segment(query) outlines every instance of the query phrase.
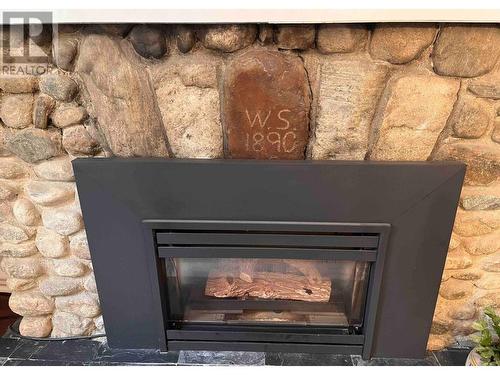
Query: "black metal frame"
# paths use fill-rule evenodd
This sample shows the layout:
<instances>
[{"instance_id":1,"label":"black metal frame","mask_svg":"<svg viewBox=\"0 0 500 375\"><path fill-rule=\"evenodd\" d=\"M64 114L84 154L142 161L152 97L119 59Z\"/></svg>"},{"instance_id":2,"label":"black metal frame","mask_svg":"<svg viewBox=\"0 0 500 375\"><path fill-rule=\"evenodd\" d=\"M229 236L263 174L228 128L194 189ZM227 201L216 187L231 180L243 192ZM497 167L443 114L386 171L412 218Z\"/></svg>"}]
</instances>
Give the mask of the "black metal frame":
<instances>
[{"instance_id":1,"label":"black metal frame","mask_svg":"<svg viewBox=\"0 0 500 375\"><path fill-rule=\"evenodd\" d=\"M242 221L158 220L147 219L143 221L145 233L156 239L155 248L158 259L158 282L162 287L162 300L164 305L167 301L166 278L162 271L161 259L179 257L188 258L261 258L364 261L372 263L364 316L363 333L351 331L347 334L331 333L332 329L325 327L314 327L300 328L300 334L295 327L268 324L260 329L257 325L243 326L206 325L193 323L185 323L174 329L168 327L168 305L164 312L164 321L167 328L167 346L174 350L212 347L217 350L236 346L241 350L274 351L312 352L319 350L324 353L345 354L363 354L364 359L370 357L375 323L387 241L391 224L371 223L276 222L253 221L249 222ZM284 241L280 238L278 244L293 243L296 248L286 247L279 248L259 247L216 247L221 241L220 237L206 231L268 231L291 234L290 241L286 235ZM195 229L202 232L195 236L195 243L201 245L187 247L175 246L176 241L193 241L193 235L172 233L171 230L186 230ZM271 235L262 234L257 237L264 244L271 244L278 241ZM322 236L305 236L309 239L293 233L318 233ZM240 241L240 233L231 236L232 243ZM311 241L317 246L322 244L323 248L310 248ZM248 243L243 236L241 244ZM365 236L354 236L361 233ZM294 236L300 237L295 241ZM367 336L364 332L371 332Z\"/></svg>"},{"instance_id":2,"label":"black metal frame","mask_svg":"<svg viewBox=\"0 0 500 375\"><path fill-rule=\"evenodd\" d=\"M173 160L145 158L127 159L83 158L74 160L73 164L109 345L114 348L143 348L167 350L167 333L163 285L159 280L161 266L151 229L145 227L143 220L200 221L334 223L386 223L391 225L390 237L382 234L379 241L386 247L386 259L375 258L377 269L370 274L370 284L380 281L378 296L369 295L365 323L365 345L356 349L365 356L418 358L424 356L457 205L465 172L465 165L453 162L279 161L235 160ZM226 344L220 341L189 341L189 348L235 350L243 345L248 350L292 349L293 344L278 345L273 342L250 342ZM332 344L307 344L300 350L331 351ZM182 340L168 338L168 349L172 350L182 345ZM354 351L354 345L337 344L337 350ZM347 252L342 255L349 259L353 253Z\"/></svg>"}]
</instances>

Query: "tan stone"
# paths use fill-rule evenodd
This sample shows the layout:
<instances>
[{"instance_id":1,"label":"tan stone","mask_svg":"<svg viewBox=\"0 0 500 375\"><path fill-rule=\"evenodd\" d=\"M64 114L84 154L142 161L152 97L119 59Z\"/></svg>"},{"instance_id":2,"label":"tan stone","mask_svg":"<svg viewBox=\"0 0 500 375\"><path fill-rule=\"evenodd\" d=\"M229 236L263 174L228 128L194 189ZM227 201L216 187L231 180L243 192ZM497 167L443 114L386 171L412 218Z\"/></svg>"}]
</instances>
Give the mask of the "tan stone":
<instances>
[{"instance_id":1,"label":"tan stone","mask_svg":"<svg viewBox=\"0 0 500 375\"><path fill-rule=\"evenodd\" d=\"M82 285L81 280L69 277L51 276L44 279L39 282L39 288L42 293L47 296L65 296L73 294L81 290Z\"/></svg>"},{"instance_id":2,"label":"tan stone","mask_svg":"<svg viewBox=\"0 0 500 375\"><path fill-rule=\"evenodd\" d=\"M448 314L452 319L462 320L466 320L473 319L476 313L476 309L474 305L469 303L464 304L460 302L461 303L455 304L454 304L450 308Z\"/></svg>"},{"instance_id":3,"label":"tan stone","mask_svg":"<svg viewBox=\"0 0 500 375\"><path fill-rule=\"evenodd\" d=\"M500 250L500 231L496 231L482 236L476 237L464 237L462 243L464 248L469 254L474 255L484 255L493 253Z\"/></svg>"},{"instance_id":4,"label":"tan stone","mask_svg":"<svg viewBox=\"0 0 500 375\"><path fill-rule=\"evenodd\" d=\"M97 296L86 292L83 292L78 294L70 296L56 297L55 302L57 310L74 314L80 316L80 317L91 318L97 317L101 312Z\"/></svg>"},{"instance_id":5,"label":"tan stone","mask_svg":"<svg viewBox=\"0 0 500 375\"><path fill-rule=\"evenodd\" d=\"M239 55L231 61L224 74L222 108L222 117L227 139L226 148L230 158L280 159L300 159L304 158L309 132L310 91L305 70L302 61L297 57L275 51L253 50Z\"/></svg>"},{"instance_id":6,"label":"tan stone","mask_svg":"<svg viewBox=\"0 0 500 375\"><path fill-rule=\"evenodd\" d=\"M55 106L55 99L49 96L44 94L39 94L36 99L33 110L33 123L35 128L46 129L48 125L48 121L50 113L51 113Z\"/></svg>"},{"instance_id":7,"label":"tan stone","mask_svg":"<svg viewBox=\"0 0 500 375\"><path fill-rule=\"evenodd\" d=\"M52 320L53 326L52 337L86 336L91 334L91 333L95 327L92 319L80 317L77 315L65 312L58 311L53 315Z\"/></svg>"},{"instance_id":8,"label":"tan stone","mask_svg":"<svg viewBox=\"0 0 500 375\"><path fill-rule=\"evenodd\" d=\"M73 277L77 277L82 276L86 273L87 269L86 265L80 261L75 259L68 258L66 259L55 260L52 262L53 266L53 270L56 274L60 276Z\"/></svg>"},{"instance_id":9,"label":"tan stone","mask_svg":"<svg viewBox=\"0 0 500 375\"><path fill-rule=\"evenodd\" d=\"M352 52L364 45L368 38L368 30L364 25L350 24L323 24L318 27L316 43L319 52L326 54L333 53L343 53Z\"/></svg>"},{"instance_id":10,"label":"tan stone","mask_svg":"<svg viewBox=\"0 0 500 375\"><path fill-rule=\"evenodd\" d=\"M500 307L500 289L497 290L492 292L485 293L487 294L482 295L475 300L474 304L478 307L482 308L490 306L494 308L496 308Z\"/></svg>"},{"instance_id":11,"label":"tan stone","mask_svg":"<svg viewBox=\"0 0 500 375\"><path fill-rule=\"evenodd\" d=\"M3 222L5 223L0 223L0 239L4 241L16 244L23 242L31 238L30 232L18 226L7 223Z\"/></svg>"},{"instance_id":12,"label":"tan stone","mask_svg":"<svg viewBox=\"0 0 500 375\"><path fill-rule=\"evenodd\" d=\"M487 130L492 119L492 114L487 104L480 99L472 98L461 98L455 106L448 121L452 128L456 137L469 139L480 138Z\"/></svg>"},{"instance_id":13,"label":"tan stone","mask_svg":"<svg viewBox=\"0 0 500 375\"><path fill-rule=\"evenodd\" d=\"M17 221L24 225L31 226L35 225L39 222L40 215L38 211L31 201L25 198L19 198L14 202L13 207L13 213Z\"/></svg>"},{"instance_id":14,"label":"tan stone","mask_svg":"<svg viewBox=\"0 0 500 375\"><path fill-rule=\"evenodd\" d=\"M446 333L451 329L452 323L449 319L442 319L434 317L431 327L431 329L430 333L432 334L441 335Z\"/></svg>"},{"instance_id":15,"label":"tan stone","mask_svg":"<svg viewBox=\"0 0 500 375\"><path fill-rule=\"evenodd\" d=\"M483 261L481 268L486 271L491 272L496 272L496 273L500 272L500 254L496 255L494 255L490 257L486 257Z\"/></svg>"},{"instance_id":16,"label":"tan stone","mask_svg":"<svg viewBox=\"0 0 500 375\"><path fill-rule=\"evenodd\" d=\"M430 335L427 344L427 350L432 351L439 351L445 348L450 345L453 341L452 337L449 335Z\"/></svg>"},{"instance_id":17,"label":"tan stone","mask_svg":"<svg viewBox=\"0 0 500 375\"><path fill-rule=\"evenodd\" d=\"M99 143L92 137L83 125L74 125L63 129L63 134L62 143L63 147L70 155L79 156L91 155L95 155L100 149Z\"/></svg>"},{"instance_id":18,"label":"tan stone","mask_svg":"<svg viewBox=\"0 0 500 375\"><path fill-rule=\"evenodd\" d=\"M13 292L9 300L9 306L12 311L22 316L41 316L45 315L50 314L54 311L54 302L52 298L48 298L43 295L37 291L26 291L24 292Z\"/></svg>"},{"instance_id":19,"label":"tan stone","mask_svg":"<svg viewBox=\"0 0 500 375\"><path fill-rule=\"evenodd\" d=\"M125 40L119 41L109 36L98 34L90 34L85 37L80 46L80 50L75 69L82 79L95 112L93 116L97 118L99 130L104 136L113 154L124 157L141 156L154 156L163 157L168 156L165 135L159 110L157 106L152 85L147 70L129 61L130 57L134 53L130 44Z\"/></svg>"},{"instance_id":20,"label":"tan stone","mask_svg":"<svg viewBox=\"0 0 500 375\"><path fill-rule=\"evenodd\" d=\"M451 334L455 336L466 336L472 334L475 330L472 328L473 320L457 320L456 322L455 320L453 327L451 331Z\"/></svg>"},{"instance_id":21,"label":"tan stone","mask_svg":"<svg viewBox=\"0 0 500 375\"><path fill-rule=\"evenodd\" d=\"M296 49L303 50L314 47L315 37L315 25L277 25L275 33L275 38L278 48L285 49Z\"/></svg>"},{"instance_id":22,"label":"tan stone","mask_svg":"<svg viewBox=\"0 0 500 375\"><path fill-rule=\"evenodd\" d=\"M97 293L97 289L95 277L92 273L84 282L84 287L87 291L95 294Z\"/></svg>"},{"instance_id":23,"label":"tan stone","mask_svg":"<svg viewBox=\"0 0 500 375\"><path fill-rule=\"evenodd\" d=\"M65 182L39 181L34 180L29 182L26 187L26 191L30 199L37 204L45 206L53 205L67 201L74 198L75 192L74 183Z\"/></svg>"},{"instance_id":24,"label":"tan stone","mask_svg":"<svg viewBox=\"0 0 500 375\"><path fill-rule=\"evenodd\" d=\"M368 149L370 127L379 97L382 92L389 71L386 65L376 63L360 58L335 58L326 61L321 65L320 82L315 129L310 144L311 155L313 159L348 159L363 160Z\"/></svg>"},{"instance_id":25,"label":"tan stone","mask_svg":"<svg viewBox=\"0 0 500 375\"><path fill-rule=\"evenodd\" d=\"M467 169L465 179L466 185L486 185L500 178L500 148L493 143L484 142L483 140L466 140L450 139L442 144L433 157L434 160L443 160L460 161L467 164Z\"/></svg>"},{"instance_id":26,"label":"tan stone","mask_svg":"<svg viewBox=\"0 0 500 375\"><path fill-rule=\"evenodd\" d=\"M80 213L75 210L71 208L53 208L51 209L46 209L42 211L42 220L45 227L54 231L62 235L69 235L74 233L80 230L83 225L83 221Z\"/></svg>"},{"instance_id":27,"label":"tan stone","mask_svg":"<svg viewBox=\"0 0 500 375\"><path fill-rule=\"evenodd\" d=\"M495 120L494 124L494 128L492 132L491 138L494 142L499 143L500 143L500 119L497 117Z\"/></svg>"},{"instance_id":28,"label":"tan stone","mask_svg":"<svg viewBox=\"0 0 500 375\"><path fill-rule=\"evenodd\" d=\"M70 245L71 253L81 259L89 260L91 259L90 252L87 240L86 234L87 233L83 230L71 236Z\"/></svg>"},{"instance_id":29,"label":"tan stone","mask_svg":"<svg viewBox=\"0 0 500 375\"><path fill-rule=\"evenodd\" d=\"M47 180L54 181L74 181L74 175L72 166L70 158L66 156L62 156L60 157L51 159L40 163L34 166L34 171L36 175L40 178Z\"/></svg>"},{"instance_id":30,"label":"tan stone","mask_svg":"<svg viewBox=\"0 0 500 375\"><path fill-rule=\"evenodd\" d=\"M439 295L444 298L448 300L455 300L464 298L470 296L473 288L472 284L468 281L457 280L452 278L442 284L439 291Z\"/></svg>"},{"instance_id":31,"label":"tan stone","mask_svg":"<svg viewBox=\"0 0 500 375\"><path fill-rule=\"evenodd\" d=\"M22 164L14 159L9 159L5 160L0 160L0 178L5 179L13 179L20 178L26 175L26 171Z\"/></svg>"},{"instance_id":32,"label":"tan stone","mask_svg":"<svg viewBox=\"0 0 500 375\"><path fill-rule=\"evenodd\" d=\"M33 241L24 242L17 244L13 244L5 242L0 243L0 257L4 256L5 257L14 257L16 258L21 257L25 257L33 255L37 253L38 251Z\"/></svg>"},{"instance_id":33,"label":"tan stone","mask_svg":"<svg viewBox=\"0 0 500 375\"><path fill-rule=\"evenodd\" d=\"M0 106L0 117L6 126L13 128L21 129L29 126L32 122L33 105L34 99L33 94L11 94L3 96Z\"/></svg>"},{"instance_id":34,"label":"tan stone","mask_svg":"<svg viewBox=\"0 0 500 375\"><path fill-rule=\"evenodd\" d=\"M257 28L255 25L241 24L234 24L230 25L210 25L202 29L199 36L202 43L206 48L211 49L219 50L223 52L233 52L251 45L255 41L257 34Z\"/></svg>"},{"instance_id":35,"label":"tan stone","mask_svg":"<svg viewBox=\"0 0 500 375\"><path fill-rule=\"evenodd\" d=\"M85 108L74 103L60 103L51 114L50 118L55 126L62 128L72 125L80 124L87 117L87 113Z\"/></svg>"},{"instance_id":36,"label":"tan stone","mask_svg":"<svg viewBox=\"0 0 500 375\"><path fill-rule=\"evenodd\" d=\"M475 82L468 85L468 90L478 97L497 100L500 99L500 84L490 83L482 83L484 82L478 83Z\"/></svg>"},{"instance_id":37,"label":"tan stone","mask_svg":"<svg viewBox=\"0 0 500 375\"><path fill-rule=\"evenodd\" d=\"M200 88L217 88L217 65L205 62L199 63L193 62L195 63L187 63L183 66L179 72L179 75L183 85L186 86L194 86Z\"/></svg>"},{"instance_id":38,"label":"tan stone","mask_svg":"<svg viewBox=\"0 0 500 375\"><path fill-rule=\"evenodd\" d=\"M376 26L372 33L370 44L370 53L373 58L385 60L394 64L402 64L407 63L420 56L423 51L433 42L437 29L435 25L431 24L387 24L381 23Z\"/></svg>"},{"instance_id":39,"label":"tan stone","mask_svg":"<svg viewBox=\"0 0 500 375\"><path fill-rule=\"evenodd\" d=\"M156 90L157 98L163 121L173 154L177 157L184 158L213 158L222 157L223 146L222 135L222 129L220 121L220 114L219 95L217 90L212 88L184 87L177 78L172 80L163 81Z\"/></svg>"},{"instance_id":40,"label":"tan stone","mask_svg":"<svg viewBox=\"0 0 500 375\"><path fill-rule=\"evenodd\" d=\"M449 251L457 250L460 244L460 240L457 235L456 236L453 232L450 239L449 247Z\"/></svg>"},{"instance_id":41,"label":"tan stone","mask_svg":"<svg viewBox=\"0 0 500 375\"><path fill-rule=\"evenodd\" d=\"M77 54L78 44L78 33L64 33L57 30L60 32L54 34L54 37L52 41L52 55L54 63L60 68L67 71L72 70L73 66L74 60Z\"/></svg>"},{"instance_id":42,"label":"tan stone","mask_svg":"<svg viewBox=\"0 0 500 375\"><path fill-rule=\"evenodd\" d=\"M5 92L10 93L17 93L15 94L24 93L31 93L37 90L38 86L38 80L36 76L30 75L18 75L2 74L0 77L0 89Z\"/></svg>"},{"instance_id":43,"label":"tan stone","mask_svg":"<svg viewBox=\"0 0 500 375\"><path fill-rule=\"evenodd\" d=\"M29 290L37 286L36 280L34 279L21 279L9 277L6 282L6 284L7 288L11 291L22 291Z\"/></svg>"},{"instance_id":44,"label":"tan stone","mask_svg":"<svg viewBox=\"0 0 500 375\"><path fill-rule=\"evenodd\" d=\"M469 267L472 265L472 261L471 257L467 255L464 251L456 251L449 254L448 255L446 259L445 268L447 270L451 270L464 269Z\"/></svg>"},{"instance_id":45,"label":"tan stone","mask_svg":"<svg viewBox=\"0 0 500 375\"><path fill-rule=\"evenodd\" d=\"M43 256L50 258L59 258L67 254L68 248L68 239L53 231L43 227L40 227L37 232L37 234L35 242L38 249Z\"/></svg>"},{"instance_id":46,"label":"tan stone","mask_svg":"<svg viewBox=\"0 0 500 375\"><path fill-rule=\"evenodd\" d=\"M484 276L474 282L474 284L477 288L482 289L488 290L495 289L499 289L500 287L500 279L497 274L491 273L483 275Z\"/></svg>"},{"instance_id":47,"label":"tan stone","mask_svg":"<svg viewBox=\"0 0 500 375\"><path fill-rule=\"evenodd\" d=\"M467 269L465 270L461 270L453 272L452 277L453 278L459 280L476 280L482 277L482 272L474 269Z\"/></svg>"},{"instance_id":48,"label":"tan stone","mask_svg":"<svg viewBox=\"0 0 500 375\"><path fill-rule=\"evenodd\" d=\"M437 139L445 125L454 103L459 86L459 82L451 79L446 79L431 75L415 74L410 74L396 78L389 83L388 93L383 105L383 111L375 122L376 140L370 158L374 160L425 160L429 157Z\"/></svg>"},{"instance_id":49,"label":"tan stone","mask_svg":"<svg viewBox=\"0 0 500 375\"><path fill-rule=\"evenodd\" d=\"M17 189L16 185L6 181L1 181L0 179L0 200L4 201L14 199L17 195Z\"/></svg>"},{"instance_id":50,"label":"tan stone","mask_svg":"<svg viewBox=\"0 0 500 375\"><path fill-rule=\"evenodd\" d=\"M484 25L474 25L459 24L455 25L449 25L442 27L434 47L432 57L435 71L439 74L451 76L468 77L474 77L487 73L492 69L500 55L500 29L495 25L488 26Z\"/></svg>"},{"instance_id":51,"label":"tan stone","mask_svg":"<svg viewBox=\"0 0 500 375\"><path fill-rule=\"evenodd\" d=\"M484 211L467 211L460 209L457 212L454 228L454 232L459 235L467 237L484 235L493 232L495 229L500 228L500 210Z\"/></svg>"},{"instance_id":52,"label":"tan stone","mask_svg":"<svg viewBox=\"0 0 500 375\"><path fill-rule=\"evenodd\" d=\"M52 324L51 315L45 316L39 316L33 317L27 316L22 318L19 328L21 335L31 337L36 337L40 338L49 336L52 329Z\"/></svg>"},{"instance_id":53,"label":"tan stone","mask_svg":"<svg viewBox=\"0 0 500 375\"><path fill-rule=\"evenodd\" d=\"M10 277L22 279L30 279L38 277L44 273L44 269L41 263L40 258L34 257L28 258L4 258L0 261L1 269Z\"/></svg>"}]
</instances>

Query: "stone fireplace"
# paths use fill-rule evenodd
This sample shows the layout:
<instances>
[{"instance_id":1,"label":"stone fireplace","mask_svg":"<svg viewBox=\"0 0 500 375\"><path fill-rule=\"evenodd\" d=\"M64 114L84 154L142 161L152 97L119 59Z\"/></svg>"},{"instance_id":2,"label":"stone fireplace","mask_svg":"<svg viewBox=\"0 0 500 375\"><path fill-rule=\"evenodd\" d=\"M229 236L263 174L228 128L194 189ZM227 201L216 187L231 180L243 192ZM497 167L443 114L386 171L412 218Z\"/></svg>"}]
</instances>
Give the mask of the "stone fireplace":
<instances>
[{"instance_id":1,"label":"stone fireplace","mask_svg":"<svg viewBox=\"0 0 500 375\"><path fill-rule=\"evenodd\" d=\"M76 158L120 158L153 157L176 159L291 159L361 161L457 161L468 164L428 342L428 349L439 349L457 342L466 342L481 309L486 306L500 307L500 72L500 28L495 24L347 24L293 25L244 24L222 25L55 25L29 41L15 28L3 29L3 40L10 39L9 50L3 49L3 55L22 48L27 42L36 44L51 57L46 72L36 76L3 67L0 83L0 245L1 267L6 274L12 310L23 316L20 327L22 335L41 337L65 337L105 332L97 289L71 162Z\"/></svg>"}]
</instances>

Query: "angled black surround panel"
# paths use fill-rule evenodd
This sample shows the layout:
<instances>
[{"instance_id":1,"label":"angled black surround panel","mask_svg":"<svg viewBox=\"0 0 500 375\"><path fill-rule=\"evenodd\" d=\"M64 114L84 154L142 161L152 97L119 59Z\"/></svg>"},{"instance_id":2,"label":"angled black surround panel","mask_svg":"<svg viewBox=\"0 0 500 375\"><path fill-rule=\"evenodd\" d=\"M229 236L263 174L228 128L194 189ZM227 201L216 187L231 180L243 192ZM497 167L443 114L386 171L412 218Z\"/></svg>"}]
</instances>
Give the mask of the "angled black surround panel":
<instances>
[{"instance_id":1,"label":"angled black surround panel","mask_svg":"<svg viewBox=\"0 0 500 375\"><path fill-rule=\"evenodd\" d=\"M458 163L400 162L286 161L123 159L86 159L76 159L73 164L110 347L129 348L157 348L165 350L167 344L153 236L144 229L144 220L206 220L353 223L384 223L390 225L390 229L375 321L370 355L388 357L416 357L424 355L448 245L466 166Z\"/></svg>"}]
</instances>

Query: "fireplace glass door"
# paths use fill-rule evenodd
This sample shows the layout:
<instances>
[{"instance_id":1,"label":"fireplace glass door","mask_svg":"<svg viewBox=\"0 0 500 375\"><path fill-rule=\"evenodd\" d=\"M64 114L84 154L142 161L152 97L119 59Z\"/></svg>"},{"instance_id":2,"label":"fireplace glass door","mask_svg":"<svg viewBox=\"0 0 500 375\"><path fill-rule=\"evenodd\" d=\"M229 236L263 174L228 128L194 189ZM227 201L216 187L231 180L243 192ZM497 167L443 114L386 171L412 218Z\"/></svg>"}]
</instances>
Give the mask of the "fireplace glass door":
<instances>
[{"instance_id":1,"label":"fireplace glass door","mask_svg":"<svg viewBox=\"0 0 500 375\"><path fill-rule=\"evenodd\" d=\"M166 291L168 302L168 318L170 327L178 327L185 323L193 323L235 325L274 325L348 327L360 327L363 323L363 317L371 262L347 260L262 259L224 258L194 258L170 257L165 259Z\"/></svg>"}]
</instances>

